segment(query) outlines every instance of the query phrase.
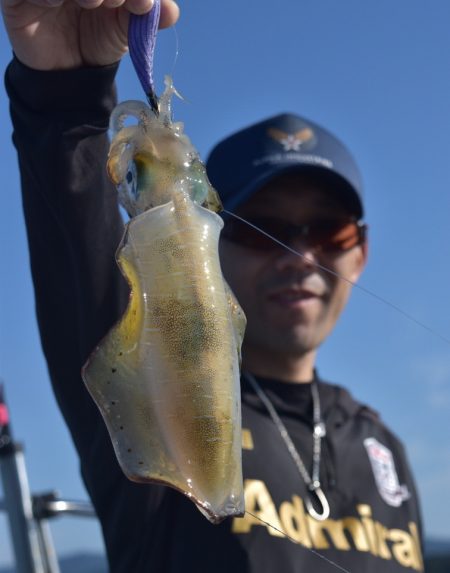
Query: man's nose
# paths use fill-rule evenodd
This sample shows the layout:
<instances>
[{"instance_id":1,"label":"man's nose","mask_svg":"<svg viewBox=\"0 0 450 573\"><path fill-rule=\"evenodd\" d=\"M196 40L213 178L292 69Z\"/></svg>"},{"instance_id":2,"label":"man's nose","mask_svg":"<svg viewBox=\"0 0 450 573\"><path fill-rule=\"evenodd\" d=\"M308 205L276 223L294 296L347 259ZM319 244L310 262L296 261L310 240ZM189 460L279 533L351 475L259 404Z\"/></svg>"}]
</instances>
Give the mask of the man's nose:
<instances>
[{"instance_id":1,"label":"man's nose","mask_svg":"<svg viewBox=\"0 0 450 573\"><path fill-rule=\"evenodd\" d=\"M284 270L289 268L304 269L314 268L318 264L317 249L308 244L305 240L299 237L292 240L284 247L280 247L279 254L276 261L277 270Z\"/></svg>"}]
</instances>

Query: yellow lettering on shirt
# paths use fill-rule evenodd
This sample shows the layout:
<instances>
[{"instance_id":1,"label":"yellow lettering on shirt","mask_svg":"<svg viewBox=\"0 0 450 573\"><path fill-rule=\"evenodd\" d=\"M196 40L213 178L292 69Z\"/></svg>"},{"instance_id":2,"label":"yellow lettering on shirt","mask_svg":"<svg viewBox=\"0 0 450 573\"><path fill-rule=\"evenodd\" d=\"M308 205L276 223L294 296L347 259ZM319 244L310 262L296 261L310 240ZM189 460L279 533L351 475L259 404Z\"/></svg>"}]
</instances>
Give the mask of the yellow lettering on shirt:
<instances>
[{"instance_id":1,"label":"yellow lettering on shirt","mask_svg":"<svg viewBox=\"0 0 450 573\"><path fill-rule=\"evenodd\" d=\"M264 526L270 535L277 537L284 537L281 525L275 505L264 482L257 480L245 480L244 484L245 494L245 503L246 513L243 518L233 518L232 531L235 533L248 533L254 525ZM272 527L266 524L270 524Z\"/></svg>"},{"instance_id":2,"label":"yellow lettering on shirt","mask_svg":"<svg viewBox=\"0 0 450 573\"><path fill-rule=\"evenodd\" d=\"M308 526L313 544L316 549L329 549L330 545L342 551L348 551L352 548L345 534L345 525L344 520L326 519L323 521L318 521L309 515L307 516ZM359 521L355 518L347 517L347 527L350 526L352 534L360 546L367 552L368 549L363 527Z\"/></svg>"},{"instance_id":3,"label":"yellow lettering on shirt","mask_svg":"<svg viewBox=\"0 0 450 573\"><path fill-rule=\"evenodd\" d=\"M380 523L374 522L375 529L377 542L377 553L381 558L386 559L392 559L392 555L386 543L389 538L389 530Z\"/></svg>"},{"instance_id":4,"label":"yellow lettering on shirt","mask_svg":"<svg viewBox=\"0 0 450 573\"><path fill-rule=\"evenodd\" d=\"M265 527L267 532L273 537L286 537L304 547L319 550L332 548L342 551L349 551L353 549L359 552L369 552L373 555L385 560L395 559L403 567L423 572L424 568L420 541L417 526L413 521L408 524L409 531L388 528L373 519L370 504L360 504L355 507L359 516L348 516L335 520L330 518L319 522L306 513L302 497L293 494L291 501L282 502L278 511L266 485L263 481L249 479L244 482L246 515L242 518L234 518L232 524L232 532L238 534L249 534L254 526Z\"/></svg>"},{"instance_id":5,"label":"yellow lettering on shirt","mask_svg":"<svg viewBox=\"0 0 450 573\"><path fill-rule=\"evenodd\" d=\"M398 562L405 567L410 567L419 571L421 570L420 565L417 558L413 539L409 533L399 529L391 529L389 532L389 539L393 542L392 549L392 553Z\"/></svg>"},{"instance_id":6,"label":"yellow lettering on shirt","mask_svg":"<svg viewBox=\"0 0 450 573\"><path fill-rule=\"evenodd\" d=\"M420 537L418 531L417 525L413 522L409 522L408 526L414 545L414 549L416 557L416 563L419 571L423 571L424 569L423 557L421 552L421 548Z\"/></svg>"},{"instance_id":7,"label":"yellow lettering on shirt","mask_svg":"<svg viewBox=\"0 0 450 573\"><path fill-rule=\"evenodd\" d=\"M359 504L356 509L361 517L361 523L363 524L365 533L369 546L368 550L374 555L378 555L378 545L374 523L372 519L372 514L371 507L366 504Z\"/></svg>"},{"instance_id":8,"label":"yellow lettering on shirt","mask_svg":"<svg viewBox=\"0 0 450 573\"><path fill-rule=\"evenodd\" d=\"M247 450L253 450L254 448L253 438L250 430L248 429L243 428L242 431L242 449Z\"/></svg>"},{"instance_id":9,"label":"yellow lettering on shirt","mask_svg":"<svg viewBox=\"0 0 450 573\"><path fill-rule=\"evenodd\" d=\"M299 496L295 495L292 497L293 501L292 503L286 501L281 504L279 513L281 522L284 530L286 534L297 542L306 547L311 548L312 544L309 534L306 519L303 502Z\"/></svg>"}]
</instances>

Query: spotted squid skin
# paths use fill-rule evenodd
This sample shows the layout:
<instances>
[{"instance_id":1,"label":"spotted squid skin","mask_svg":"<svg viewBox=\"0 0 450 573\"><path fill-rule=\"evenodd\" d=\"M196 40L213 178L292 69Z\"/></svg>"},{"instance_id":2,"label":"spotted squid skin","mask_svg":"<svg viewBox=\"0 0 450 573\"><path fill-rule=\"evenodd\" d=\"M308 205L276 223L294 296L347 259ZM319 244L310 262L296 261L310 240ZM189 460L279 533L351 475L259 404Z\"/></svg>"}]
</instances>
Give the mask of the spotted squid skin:
<instances>
[{"instance_id":1,"label":"spotted squid skin","mask_svg":"<svg viewBox=\"0 0 450 573\"><path fill-rule=\"evenodd\" d=\"M213 212L197 204L192 198L192 177L180 176L178 168L173 168L174 179L162 186L157 182L158 193L143 189L147 197L159 197L162 203L133 217L127 225L117 256L117 261L131 288L130 301L125 314L95 349L82 372L87 387L102 413L110 434L118 460L125 474L134 481L163 483L184 492L213 523L232 515L239 516L244 514L241 453L240 368L240 350L246 318L222 277L218 253L218 243L222 220ZM119 131L111 147L120 155L114 156L115 170L126 153L128 162L150 147L141 130L137 135L142 139L130 146L129 135ZM159 143L153 134L152 146ZM194 156L194 169L199 168Z\"/></svg>"}]
</instances>

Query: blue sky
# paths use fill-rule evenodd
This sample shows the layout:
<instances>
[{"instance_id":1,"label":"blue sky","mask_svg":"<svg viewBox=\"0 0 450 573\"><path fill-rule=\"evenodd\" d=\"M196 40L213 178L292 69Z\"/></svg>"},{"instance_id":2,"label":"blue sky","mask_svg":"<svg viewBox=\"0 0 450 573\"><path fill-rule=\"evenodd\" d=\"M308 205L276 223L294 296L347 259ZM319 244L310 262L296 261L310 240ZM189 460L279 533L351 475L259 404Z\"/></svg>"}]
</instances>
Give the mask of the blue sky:
<instances>
[{"instance_id":1,"label":"blue sky","mask_svg":"<svg viewBox=\"0 0 450 573\"><path fill-rule=\"evenodd\" d=\"M184 101L176 104L175 115L203 156L220 137L266 116L292 110L324 126L340 136L354 154L363 172L371 244L369 264L360 284L426 324L431 330L450 338L450 71L449 0L379 0L375 3L358 0L270 0L180 1L182 16L175 32L163 31L158 38L155 76L160 87L164 73L171 73ZM336 330L319 354L319 370L323 377L346 385L358 398L371 404L406 444L422 500L426 533L447 538L450 503L450 344L357 289ZM50 390L35 323L34 306L19 191L19 179L4 88L0 92L0 156L2 199L0 234L2 258L0 289L0 375L6 385L16 438L24 443L32 491L58 489L64 497L85 499L74 451ZM59 554L102 547L97 524L63 517L51 526ZM128 59L122 65L118 79L120 99L142 99L142 94ZM0 516L0 565L12 560L4 516ZM0 59L4 70L11 54L3 27L0 33ZM180 52L174 65L177 42Z\"/></svg>"}]
</instances>

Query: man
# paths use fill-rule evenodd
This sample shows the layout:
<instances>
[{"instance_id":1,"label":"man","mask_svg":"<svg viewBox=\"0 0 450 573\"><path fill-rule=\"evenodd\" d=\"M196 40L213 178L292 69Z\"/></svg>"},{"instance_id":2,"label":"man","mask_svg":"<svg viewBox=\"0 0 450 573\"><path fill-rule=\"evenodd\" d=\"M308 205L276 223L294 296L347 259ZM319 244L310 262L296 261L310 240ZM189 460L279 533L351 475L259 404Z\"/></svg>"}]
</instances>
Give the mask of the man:
<instances>
[{"instance_id":1,"label":"man","mask_svg":"<svg viewBox=\"0 0 450 573\"><path fill-rule=\"evenodd\" d=\"M80 369L94 347L123 313L130 294L113 258L123 230L115 190L104 174L108 119L115 102L113 84L118 61L126 49L126 9L146 12L150 3L98 1L87 11L76 3L49 4L3 0L4 17L16 56L6 73L22 179L23 197L40 332L54 391L79 453L83 478L100 520L112 573L177 572L323 572L340 570L375 572L421 571L420 516L413 481L400 443L369 408L355 402L343 388L320 381L315 369L316 351L333 327L366 260L366 244L360 181L353 159L338 140L317 125L290 114L278 115L227 138L212 151L207 170L228 209L287 244L288 249L228 214L221 244L221 259L225 275L247 314L248 326L243 347L242 405L246 515L213 527L186 497L167 487L131 483L121 472L101 417L81 381ZM163 5L164 23L169 24L177 18L176 6L167 0Z\"/></svg>"}]
</instances>

